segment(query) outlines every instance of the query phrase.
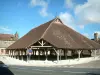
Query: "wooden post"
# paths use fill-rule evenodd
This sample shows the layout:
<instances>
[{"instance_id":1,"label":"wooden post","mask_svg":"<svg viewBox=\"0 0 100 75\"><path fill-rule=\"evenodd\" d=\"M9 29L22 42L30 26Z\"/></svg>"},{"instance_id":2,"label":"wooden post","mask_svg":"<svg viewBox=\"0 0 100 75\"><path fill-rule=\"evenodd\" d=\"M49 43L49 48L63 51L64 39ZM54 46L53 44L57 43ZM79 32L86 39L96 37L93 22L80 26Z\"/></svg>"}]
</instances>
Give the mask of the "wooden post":
<instances>
[{"instance_id":1,"label":"wooden post","mask_svg":"<svg viewBox=\"0 0 100 75\"><path fill-rule=\"evenodd\" d=\"M13 51L13 59L14 57L14 49Z\"/></svg>"},{"instance_id":2,"label":"wooden post","mask_svg":"<svg viewBox=\"0 0 100 75\"><path fill-rule=\"evenodd\" d=\"M10 58L11 56L11 49L10 51Z\"/></svg>"},{"instance_id":3,"label":"wooden post","mask_svg":"<svg viewBox=\"0 0 100 75\"><path fill-rule=\"evenodd\" d=\"M9 58L10 56L10 49L9 51Z\"/></svg>"},{"instance_id":4,"label":"wooden post","mask_svg":"<svg viewBox=\"0 0 100 75\"><path fill-rule=\"evenodd\" d=\"M78 50L77 53L78 51L78 59L80 59L80 55L82 50Z\"/></svg>"},{"instance_id":5,"label":"wooden post","mask_svg":"<svg viewBox=\"0 0 100 75\"><path fill-rule=\"evenodd\" d=\"M33 52L33 57L34 55L34 50L32 50Z\"/></svg>"},{"instance_id":6,"label":"wooden post","mask_svg":"<svg viewBox=\"0 0 100 75\"><path fill-rule=\"evenodd\" d=\"M64 52L65 59L67 59L67 51L65 49Z\"/></svg>"},{"instance_id":7,"label":"wooden post","mask_svg":"<svg viewBox=\"0 0 100 75\"><path fill-rule=\"evenodd\" d=\"M9 50L10 54L9 53L9 57L11 57L11 50Z\"/></svg>"},{"instance_id":8,"label":"wooden post","mask_svg":"<svg viewBox=\"0 0 100 75\"><path fill-rule=\"evenodd\" d=\"M17 60L18 53L16 49L16 58Z\"/></svg>"},{"instance_id":9,"label":"wooden post","mask_svg":"<svg viewBox=\"0 0 100 75\"><path fill-rule=\"evenodd\" d=\"M36 49L35 51L35 57L36 55Z\"/></svg>"},{"instance_id":10,"label":"wooden post","mask_svg":"<svg viewBox=\"0 0 100 75\"><path fill-rule=\"evenodd\" d=\"M94 57L95 59L96 55L97 50L94 50Z\"/></svg>"},{"instance_id":11,"label":"wooden post","mask_svg":"<svg viewBox=\"0 0 100 75\"><path fill-rule=\"evenodd\" d=\"M38 50L38 61L40 58L40 50Z\"/></svg>"},{"instance_id":12,"label":"wooden post","mask_svg":"<svg viewBox=\"0 0 100 75\"><path fill-rule=\"evenodd\" d=\"M59 62L59 50L57 50L57 62Z\"/></svg>"},{"instance_id":13,"label":"wooden post","mask_svg":"<svg viewBox=\"0 0 100 75\"><path fill-rule=\"evenodd\" d=\"M59 58L61 61L61 50L63 49L60 49L59 52Z\"/></svg>"},{"instance_id":14,"label":"wooden post","mask_svg":"<svg viewBox=\"0 0 100 75\"><path fill-rule=\"evenodd\" d=\"M21 58L23 61L23 49L21 52Z\"/></svg>"},{"instance_id":15,"label":"wooden post","mask_svg":"<svg viewBox=\"0 0 100 75\"><path fill-rule=\"evenodd\" d=\"M46 52L46 60L47 62L48 53L47 49Z\"/></svg>"},{"instance_id":16,"label":"wooden post","mask_svg":"<svg viewBox=\"0 0 100 75\"><path fill-rule=\"evenodd\" d=\"M56 51L56 50L57 49L53 48L57 55L57 62L59 62L59 50Z\"/></svg>"},{"instance_id":17,"label":"wooden post","mask_svg":"<svg viewBox=\"0 0 100 75\"><path fill-rule=\"evenodd\" d=\"M12 49L11 52L11 59L13 55Z\"/></svg>"},{"instance_id":18,"label":"wooden post","mask_svg":"<svg viewBox=\"0 0 100 75\"><path fill-rule=\"evenodd\" d=\"M17 56L19 60L19 49L18 51L18 56Z\"/></svg>"},{"instance_id":19,"label":"wooden post","mask_svg":"<svg viewBox=\"0 0 100 75\"><path fill-rule=\"evenodd\" d=\"M14 52L15 58L16 60L16 49Z\"/></svg>"}]
</instances>

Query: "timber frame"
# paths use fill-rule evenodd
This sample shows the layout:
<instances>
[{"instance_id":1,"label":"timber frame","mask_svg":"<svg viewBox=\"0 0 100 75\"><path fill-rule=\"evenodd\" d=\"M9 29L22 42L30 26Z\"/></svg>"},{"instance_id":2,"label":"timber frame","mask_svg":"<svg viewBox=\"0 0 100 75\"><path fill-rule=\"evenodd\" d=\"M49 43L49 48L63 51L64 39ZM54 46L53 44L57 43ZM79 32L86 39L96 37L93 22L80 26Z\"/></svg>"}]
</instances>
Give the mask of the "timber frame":
<instances>
[{"instance_id":1,"label":"timber frame","mask_svg":"<svg viewBox=\"0 0 100 75\"><path fill-rule=\"evenodd\" d=\"M49 43L42 39L41 39L35 43L34 44L29 46L29 48L30 46L33 52L31 56L30 60L37 60L33 58L37 58L39 61L41 58L41 56L44 56L45 59L43 60L49 60L48 57L49 59L51 55L51 59L52 61L55 57L55 61L56 59L59 63L59 59L60 60L64 59L62 60L66 59L65 60L70 58L68 57L70 57L74 58L75 56L79 59L78 60L82 57L84 57L83 54L84 56L84 51L87 51L85 50L76 50L64 49L60 49L53 46ZM27 55L28 55L26 51L28 49L15 49L13 50L12 48L11 50L7 50L7 52L10 57L22 60L26 60L27 62L28 58L27 60ZM87 55L89 56L93 56L95 59L96 53L97 55L97 50L87 50L89 54Z\"/></svg>"}]
</instances>

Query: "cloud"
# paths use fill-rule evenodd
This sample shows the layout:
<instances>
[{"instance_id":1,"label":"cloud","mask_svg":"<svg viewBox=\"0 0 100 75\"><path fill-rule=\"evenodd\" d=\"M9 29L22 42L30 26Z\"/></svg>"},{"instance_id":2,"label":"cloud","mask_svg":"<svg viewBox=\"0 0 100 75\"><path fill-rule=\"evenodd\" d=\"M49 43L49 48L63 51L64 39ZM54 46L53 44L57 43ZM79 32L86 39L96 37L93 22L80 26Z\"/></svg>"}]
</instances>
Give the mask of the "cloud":
<instances>
[{"instance_id":1,"label":"cloud","mask_svg":"<svg viewBox=\"0 0 100 75\"><path fill-rule=\"evenodd\" d=\"M10 28L2 26L0 26L0 30L4 31L5 32L10 32L12 30Z\"/></svg>"},{"instance_id":2,"label":"cloud","mask_svg":"<svg viewBox=\"0 0 100 75\"><path fill-rule=\"evenodd\" d=\"M47 9L48 8L42 8L39 13L41 13L39 14L45 17L48 16Z\"/></svg>"},{"instance_id":3,"label":"cloud","mask_svg":"<svg viewBox=\"0 0 100 75\"><path fill-rule=\"evenodd\" d=\"M78 26L78 28L80 28L80 29L84 29L84 25L80 24L77 22L77 19L75 17L78 17L76 15L74 16L66 12L66 13L62 13L60 14L63 17L63 20L64 20L65 24L69 25L68 24L72 26L70 26L71 28L75 29L76 26ZM73 0L65 0L65 5L67 8L70 8L71 10L73 10L73 12L76 6L78 5ZM63 16L65 16L65 18ZM67 18L67 19L66 19ZM67 22L67 23L66 23Z\"/></svg>"},{"instance_id":4,"label":"cloud","mask_svg":"<svg viewBox=\"0 0 100 75\"><path fill-rule=\"evenodd\" d=\"M31 0L30 5L33 7L40 6L41 8L39 12L41 16L45 17L48 16L47 7L48 9L48 3L44 0Z\"/></svg>"},{"instance_id":5,"label":"cloud","mask_svg":"<svg viewBox=\"0 0 100 75\"><path fill-rule=\"evenodd\" d=\"M89 0L83 4L79 5L79 4L76 6L74 11L76 16L77 16L79 21L78 20L79 24L83 24L83 25L87 24L96 23L100 23L100 0Z\"/></svg>"},{"instance_id":6,"label":"cloud","mask_svg":"<svg viewBox=\"0 0 100 75\"><path fill-rule=\"evenodd\" d=\"M79 25L79 28L84 29L84 25Z\"/></svg>"},{"instance_id":7,"label":"cloud","mask_svg":"<svg viewBox=\"0 0 100 75\"><path fill-rule=\"evenodd\" d=\"M68 8L74 8L75 3L71 0L65 0L65 6Z\"/></svg>"},{"instance_id":8,"label":"cloud","mask_svg":"<svg viewBox=\"0 0 100 75\"><path fill-rule=\"evenodd\" d=\"M61 12L59 15L60 19L62 20L64 24L72 28L73 29L75 29L75 25L74 27L75 24L73 16L69 13L65 12L66 13Z\"/></svg>"}]
</instances>

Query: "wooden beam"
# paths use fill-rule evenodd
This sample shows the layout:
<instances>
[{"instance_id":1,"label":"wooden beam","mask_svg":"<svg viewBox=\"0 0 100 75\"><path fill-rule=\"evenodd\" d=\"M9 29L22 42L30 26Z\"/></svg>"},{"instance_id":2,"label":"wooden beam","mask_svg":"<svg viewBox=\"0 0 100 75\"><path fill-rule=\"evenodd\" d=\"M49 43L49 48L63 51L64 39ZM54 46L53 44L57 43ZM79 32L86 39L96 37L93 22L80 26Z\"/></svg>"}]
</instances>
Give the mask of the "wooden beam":
<instances>
[{"instance_id":1,"label":"wooden beam","mask_svg":"<svg viewBox=\"0 0 100 75\"><path fill-rule=\"evenodd\" d=\"M38 42L41 46L45 46L43 45L47 43L42 40L42 42L38 41Z\"/></svg>"},{"instance_id":2,"label":"wooden beam","mask_svg":"<svg viewBox=\"0 0 100 75\"><path fill-rule=\"evenodd\" d=\"M51 46L31 46L31 48L34 47L53 47Z\"/></svg>"},{"instance_id":3,"label":"wooden beam","mask_svg":"<svg viewBox=\"0 0 100 75\"><path fill-rule=\"evenodd\" d=\"M32 49L41 49L39 48L33 48L35 47L31 48Z\"/></svg>"},{"instance_id":4,"label":"wooden beam","mask_svg":"<svg viewBox=\"0 0 100 75\"><path fill-rule=\"evenodd\" d=\"M39 41L37 42L41 45L43 44Z\"/></svg>"}]
</instances>

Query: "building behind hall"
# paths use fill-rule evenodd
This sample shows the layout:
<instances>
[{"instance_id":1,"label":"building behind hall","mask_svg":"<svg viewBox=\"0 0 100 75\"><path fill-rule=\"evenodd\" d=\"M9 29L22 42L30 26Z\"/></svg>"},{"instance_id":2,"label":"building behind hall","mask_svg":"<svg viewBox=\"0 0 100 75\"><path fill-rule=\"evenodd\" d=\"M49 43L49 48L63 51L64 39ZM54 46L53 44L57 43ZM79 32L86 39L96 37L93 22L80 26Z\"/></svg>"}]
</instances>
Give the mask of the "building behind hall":
<instances>
[{"instance_id":1,"label":"building behind hall","mask_svg":"<svg viewBox=\"0 0 100 75\"><path fill-rule=\"evenodd\" d=\"M11 34L2 34L1 32L0 37L0 55L5 55L6 53L6 48L12 44L17 40L18 40L19 36L17 32L13 35Z\"/></svg>"}]
</instances>

